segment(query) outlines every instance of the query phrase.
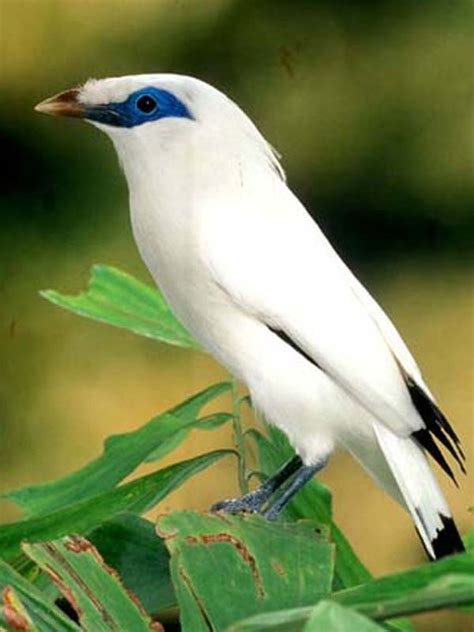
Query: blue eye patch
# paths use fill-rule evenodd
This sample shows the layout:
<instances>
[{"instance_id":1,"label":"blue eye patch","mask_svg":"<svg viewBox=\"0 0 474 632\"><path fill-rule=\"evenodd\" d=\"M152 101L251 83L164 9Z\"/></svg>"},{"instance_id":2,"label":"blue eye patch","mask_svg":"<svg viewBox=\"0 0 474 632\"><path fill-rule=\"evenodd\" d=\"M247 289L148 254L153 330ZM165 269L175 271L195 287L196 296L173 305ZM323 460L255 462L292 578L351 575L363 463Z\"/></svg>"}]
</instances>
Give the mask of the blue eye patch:
<instances>
[{"instance_id":1,"label":"blue eye patch","mask_svg":"<svg viewBox=\"0 0 474 632\"><path fill-rule=\"evenodd\" d=\"M187 118L194 120L185 104L173 94L165 90L150 86L133 92L124 102L113 102L106 104L86 106L83 116L87 119L112 126L129 128L168 117Z\"/></svg>"}]
</instances>

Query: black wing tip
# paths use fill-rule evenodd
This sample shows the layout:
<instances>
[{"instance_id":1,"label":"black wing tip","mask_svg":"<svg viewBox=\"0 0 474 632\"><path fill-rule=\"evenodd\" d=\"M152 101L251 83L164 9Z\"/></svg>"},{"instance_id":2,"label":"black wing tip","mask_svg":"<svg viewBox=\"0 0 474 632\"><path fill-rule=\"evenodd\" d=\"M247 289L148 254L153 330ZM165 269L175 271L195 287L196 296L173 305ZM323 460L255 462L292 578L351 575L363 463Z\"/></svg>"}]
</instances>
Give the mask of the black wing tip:
<instances>
[{"instance_id":1,"label":"black wing tip","mask_svg":"<svg viewBox=\"0 0 474 632\"><path fill-rule=\"evenodd\" d=\"M466 470L464 464L465 456L461 447L459 438L446 418L437 406L420 386L409 376L405 374L405 381L413 404L425 424L425 427L411 434L422 446L437 462L445 472L452 480L458 486L451 468L442 454L434 439L435 438L446 448L456 461L462 473L466 475Z\"/></svg>"},{"instance_id":2,"label":"black wing tip","mask_svg":"<svg viewBox=\"0 0 474 632\"><path fill-rule=\"evenodd\" d=\"M439 514L441 520L443 525L442 528L437 530L436 537L431 542L436 559L442 558L452 554L465 552L465 548L454 520L449 516Z\"/></svg>"},{"instance_id":3,"label":"black wing tip","mask_svg":"<svg viewBox=\"0 0 474 632\"><path fill-rule=\"evenodd\" d=\"M420 430L413 432L411 436L429 453L442 469L449 477L458 488L459 486L452 469L444 457L438 446L435 442L430 432L427 428L421 428Z\"/></svg>"}]
</instances>

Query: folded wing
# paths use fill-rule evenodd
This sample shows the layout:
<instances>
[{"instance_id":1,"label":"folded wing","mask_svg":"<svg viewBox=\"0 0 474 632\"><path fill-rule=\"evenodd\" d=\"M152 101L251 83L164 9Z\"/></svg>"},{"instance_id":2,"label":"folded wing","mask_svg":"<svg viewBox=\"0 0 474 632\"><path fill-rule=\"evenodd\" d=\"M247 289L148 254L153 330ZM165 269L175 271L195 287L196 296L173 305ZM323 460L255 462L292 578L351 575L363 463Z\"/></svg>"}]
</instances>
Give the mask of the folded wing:
<instances>
[{"instance_id":1,"label":"folded wing","mask_svg":"<svg viewBox=\"0 0 474 632\"><path fill-rule=\"evenodd\" d=\"M263 322L309 361L325 372L380 423L400 437L413 436L437 461L448 475L454 477L435 440L441 441L462 467L462 453L457 436L437 406L423 381L419 368L392 323L374 300L343 263L312 219L294 197L284 195L272 209L261 209L226 215L226 229L232 233L233 239L215 245L210 251L209 266L216 283L238 306Z\"/></svg>"}]
</instances>

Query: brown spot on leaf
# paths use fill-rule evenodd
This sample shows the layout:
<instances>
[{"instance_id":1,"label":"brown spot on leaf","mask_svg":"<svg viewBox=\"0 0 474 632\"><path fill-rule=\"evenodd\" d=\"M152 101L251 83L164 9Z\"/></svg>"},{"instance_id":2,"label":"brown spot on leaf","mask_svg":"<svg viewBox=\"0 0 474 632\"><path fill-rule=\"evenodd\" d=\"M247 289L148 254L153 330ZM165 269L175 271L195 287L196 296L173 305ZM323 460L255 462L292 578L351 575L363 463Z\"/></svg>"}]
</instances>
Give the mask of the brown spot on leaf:
<instances>
[{"instance_id":1,"label":"brown spot on leaf","mask_svg":"<svg viewBox=\"0 0 474 632\"><path fill-rule=\"evenodd\" d=\"M285 574L285 570L281 564L274 560L272 560L271 563L272 566L278 575L282 576Z\"/></svg>"},{"instance_id":2,"label":"brown spot on leaf","mask_svg":"<svg viewBox=\"0 0 474 632\"><path fill-rule=\"evenodd\" d=\"M200 597L196 592L192 583L181 564L178 564L178 572L182 580L193 597L203 619L205 624L210 632L214 630L214 626L208 616L203 603Z\"/></svg>"},{"instance_id":3,"label":"brown spot on leaf","mask_svg":"<svg viewBox=\"0 0 474 632\"><path fill-rule=\"evenodd\" d=\"M66 539L64 543L65 548L75 553L90 553L104 569L107 573L115 579L122 587L141 614L143 618L148 619L150 617L134 592L125 587L119 574L115 569L106 564L100 553L92 543L85 538L77 534L73 534ZM164 629L159 622L150 621L150 629L154 630L157 632L164 632Z\"/></svg>"},{"instance_id":4,"label":"brown spot on leaf","mask_svg":"<svg viewBox=\"0 0 474 632\"><path fill-rule=\"evenodd\" d=\"M211 515L216 516L227 526L232 526L232 522L225 516L227 515L222 512L218 512Z\"/></svg>"},{"instance_id":5,"label":"brown spot on leaf","mask_svg":"<svg viewBox=\"0 0 474 632\"><path fill-rule=\"evenodd\" d=\"M264 597L265 593L255 559L243 542L231 534L224 532L223 533L211 534L200 534L199 537L191 536L186 536L185 541L189 544L195 544L199 541L206 545L218 542L224 542L232 545L243 560L249 565L255 584L257 594L260 598Z\"/></svg>"},{"instance_id":6,"label":"brown spot on leaf","mask_svg":"<svg viewBox=\"0 0 474 632\"><path fill-rule=\"evenodd\" d=\"M169 540L174 538L177 534L177 530L171 531L162 531L160 528L159 523L161 518L166 516L168 514L160 514L157 518L155 526L155 531L158 536L159 537L165 540Z\"/></svg>"},{"instance_id":7,"label":"brown spot on leaf","mask_svg":"<svg viewBox=\"0 0 474 632\"><path fill-rule=\"evenodd\" d=\"M74 535L67 538L64 543L65 548L70 551L74 553L78 553L90 551L94 549L93 545L86 539L78 535Z\"/></svg>"},{"instance_id":8,"label":"brown spot on leaf","mask_svg":"<svg viewBox=\"0 0 474 632\"><path fill-rule=\"evenodd\" d=\"M73 592L66 584L63 580L61 576L48 564L44 566L44 570L51 579L57 586L64 597L69 603L72 609L76 612L78 619L80 619L82 612L79 608Z\"/></svg>"},{"instance_id":9,"label":"brown spot on leaf","mask_svg":"<svg viewBox=\"0 0 474 632\"><path fill-rule=\"evenodd\" d=\"M54 559L57 565L63 568L65 572L73 581L76 586L85 594L87 598L95 607L106 624L112 629L117 629L117 623L94 593L77 572L71 565L63 553L50 543L46 542L38 545L46 550L49 555ZM44 568L57 585L65 598L70 602L72 606L78 613L79 617L81 616L73 590L71 590L57 572L48 565ZM77 554L80 550L80 547L86 547L84 543L78 541L85 539L78 536L70 536L67 540L67 546ZM91 552L96 556L99 561L103 560L95 548L89 543ZM75 545L71 542L75 540ZM74 549L70 548L72 545Z\"/></svg>"},{"instance_id":10,"label":"brown spot on leaf","mask_svg":"<svg viewBox=\"0 0 474 632\"><path fill-rule=\"evenodd\" d=\"M15 630L27 631L30 629L29 622L24 615L17 610L14 603L13 592L10 586L6 586L2 592L3 606L3 615L7 624Z\"/></svg>"}]
</instances>

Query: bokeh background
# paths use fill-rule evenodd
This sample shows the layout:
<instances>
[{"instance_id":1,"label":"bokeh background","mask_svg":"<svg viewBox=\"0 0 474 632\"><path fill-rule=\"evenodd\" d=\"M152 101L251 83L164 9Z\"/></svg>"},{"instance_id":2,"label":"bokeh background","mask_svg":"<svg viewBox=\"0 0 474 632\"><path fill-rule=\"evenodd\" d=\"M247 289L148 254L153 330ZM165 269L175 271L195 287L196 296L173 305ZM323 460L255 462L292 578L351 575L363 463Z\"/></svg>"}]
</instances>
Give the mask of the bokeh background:
<instances>
[{"instance_id":1,"label":"bokeh background","mask_svg":"<svg viewBox=\"0 0 474 632\"><path fill-rule=\"evenodd\" d=\"M1 135L0 332L0 491L64 474L97 454L107 434L129 430L225 374L215 362L202 354L169 348L61 311L39 297L38 290L51 287L72 293L84 287L90 266L97 262L113 264L145 280L149 278L135 251L128 222L127 191L110 144L96 130L76 121L56 120L33 113L35 102L93 77L165 71L196 75L225 91L249 113L282 156L290 183L344 257L387 310L416 355L430 385L464 441L469 469L473 472L473 360L474 356L472 264L474 183L472 133L472 4L467 1L378 2L331 0L153 0L0 0L0 131ZM336 517L365 563L375 574L400 569L424 559L409 519L365 475L347 455L337 454L321 477L333 490ZM234 464L223 462L167 499L165 506L205 508L212 500L237 492ZM442 484L462 531L468 528L474 480L462 477L460 491L443 479ZM232 441L228 431L196 434L166 460L174 461ZM419 617L420 630L471 630L467 615ZM16 509L4 502L0 507L2 519L14 519Z\"/></svg>"}]
</instances>

